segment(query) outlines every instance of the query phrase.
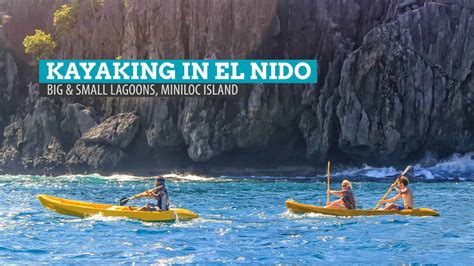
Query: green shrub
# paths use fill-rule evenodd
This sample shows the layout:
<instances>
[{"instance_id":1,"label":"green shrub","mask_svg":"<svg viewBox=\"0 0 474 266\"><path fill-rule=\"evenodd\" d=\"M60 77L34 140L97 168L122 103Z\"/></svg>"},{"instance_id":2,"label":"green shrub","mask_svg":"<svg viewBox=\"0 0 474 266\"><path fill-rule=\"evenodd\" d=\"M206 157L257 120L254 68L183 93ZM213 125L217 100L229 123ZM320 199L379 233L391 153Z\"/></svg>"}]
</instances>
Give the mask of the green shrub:
<instances>
[{"instance_id":1,"label":"green shrub","mask_svg":"<svg viewBox=\"0 0 474 266\"><path fill-rule=\"evenodd\" d=\"M76 23L77 11L76 12L77 8L75 5L74 7L69 5L62 5L61 7L54 12L53 19L53 24L56 32L59 33L69 33L74 27Z\"/></svg>"},{"instance_id":2,"label":"green shrub","mask_svg":"<svg viewBox=\"0 0 474 266\"><path fill-rule=\"evenodd\" d=\"M50 34L46 34L43 30L36 29L34 35L27 35L24 39L23 44L25 49L25 53L31 55L33 58L33 64L36 64L37 60L42 59L50 59L54 54L54 49L56 48L56 44Z\"/></svg>"}]
</instances>

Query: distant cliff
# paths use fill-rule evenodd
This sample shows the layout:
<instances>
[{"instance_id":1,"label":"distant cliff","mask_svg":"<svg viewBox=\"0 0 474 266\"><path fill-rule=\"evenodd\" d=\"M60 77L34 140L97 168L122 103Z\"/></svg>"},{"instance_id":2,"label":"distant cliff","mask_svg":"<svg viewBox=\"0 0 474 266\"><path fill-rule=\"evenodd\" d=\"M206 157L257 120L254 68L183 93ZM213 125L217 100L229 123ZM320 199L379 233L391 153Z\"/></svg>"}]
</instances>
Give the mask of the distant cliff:
<instances>
[{"instance_id":1,"label":"distant cliff","mask_svg":"<svg viewBox=\"0 0 474 266\"><path fill-rule=\"evenodd\" d=\"M76 169L114 171L163 166L178 167L189 165L212 167L259 167L281 165L297 165L316 166L329 158L335 161L378 164L397 163L418 157L429 151L441 156L474 150L474 83L473 79L474 41L474 2L467 0L341 0L295 1L285 0L239 1L184 0L174 1L131 0L79 1L5 1L0 1L0 12L3 16L0 53L0 126L2 149L0 153L0 168L7 172L28 169L67 171ZM22 49L22 39L37 28L53 33L57 43L56 58L71 59L103 58L148 59L306 58L319 60L319 82L315 85L249 85L243 98L173 98L41 99L36 96L35 69L26 65L27 58ZM74 5L75 11L74 26L67 31L54 32L52 13L62 4Z\"/></svg>"}]
</instances>

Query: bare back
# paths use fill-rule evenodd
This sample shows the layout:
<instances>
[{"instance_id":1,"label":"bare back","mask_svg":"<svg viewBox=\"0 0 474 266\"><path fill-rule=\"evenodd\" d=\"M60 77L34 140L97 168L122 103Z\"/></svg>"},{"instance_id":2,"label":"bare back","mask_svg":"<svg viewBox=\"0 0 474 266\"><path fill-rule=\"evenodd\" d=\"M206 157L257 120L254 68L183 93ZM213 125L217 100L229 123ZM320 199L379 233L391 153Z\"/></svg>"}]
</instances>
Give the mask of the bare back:
<instances>
[{"instance_id":1,"label":"bare back","mask_svg":"<svg viewBox=\"0 0 474 266\"><path fill-rule=\"evenodd\" d=\"M405 207L413 209L414 207L414 199L412 190L408 188L406 188L402 191L400 191L400 193L403 199Z\"/></svg>"}]
</instances>

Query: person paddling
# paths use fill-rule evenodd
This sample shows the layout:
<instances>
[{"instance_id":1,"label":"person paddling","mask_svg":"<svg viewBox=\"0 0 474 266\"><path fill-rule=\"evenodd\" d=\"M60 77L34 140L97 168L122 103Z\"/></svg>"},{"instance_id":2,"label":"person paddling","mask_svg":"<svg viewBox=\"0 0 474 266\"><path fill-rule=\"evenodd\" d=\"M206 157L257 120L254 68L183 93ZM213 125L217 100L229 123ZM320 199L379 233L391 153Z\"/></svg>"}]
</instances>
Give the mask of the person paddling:
<instances>
[{"instance_id":1,"label":"person paddling","mask_svg":"<svg viewBox=\"0 0 474 266\"><path fill-rule=\"evenodd\" d=\"M341 184L342 190L340 191L328 190L327 193L341 197L341 198L326 205L325 208L342 209L355 209L356 207L356 203L355 198L352 191L352 185L350 181L346 180L344 180Z\"/></svg>"},{"instance_id":2,"label":"person paddling","mask_svg":"<svg viewBox=\"0 0 474 266\"><path fill-rule=\"evenodd\" d=\"M145 192L136 196L136 198L152 198L157 200L157 205L150 203L148 203L144 206L138 209L140 211L165 211L169 210L169 198L168 193L165 187L165 178L161 176L158 176L155 181L155 187L152 189L148 190Z\"/></svg>"},{"instance_id":3,"label":"person paddling","mask_svg":"<svg viewBox=\"0 0 474 266\"><path fill-rule=\"evenodd\" d=\"M412 190L407 187L409 183L409 181L407 177L403 176L401 176L398 181L398 185L399 189L395 188L397 190L398 194L392 198L381 201L381 203L388 203L381 209L386 210L394 210L413 209L414 207L414 199ZM401 198L402 198L404 203L404 205L402 206L392 203L400 199ZM396 184L392 185L394 187L395 185Z\"/></svg>"}]
</instances>

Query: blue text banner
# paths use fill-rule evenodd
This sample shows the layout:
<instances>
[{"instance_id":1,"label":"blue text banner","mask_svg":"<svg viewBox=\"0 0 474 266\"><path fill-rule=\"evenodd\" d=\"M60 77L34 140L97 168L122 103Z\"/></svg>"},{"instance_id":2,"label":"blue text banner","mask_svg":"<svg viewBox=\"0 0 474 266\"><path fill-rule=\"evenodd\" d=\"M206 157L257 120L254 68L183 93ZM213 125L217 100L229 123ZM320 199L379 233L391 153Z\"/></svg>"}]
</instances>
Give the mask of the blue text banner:
<instances>
[{"instance_id":1,"label":"blue text banner","mask_svg":"<svg viewBox=\"0 0 474 266\"><path fill-rule=\"evenodd\" d=\"M181 83L185 84L208 83L217 83L221 84L234 83L317 83L317 60L39 60L39 82L44 84L75 83L90 83L94 84L109 83Z\"/></svg>"}]
</instances>

